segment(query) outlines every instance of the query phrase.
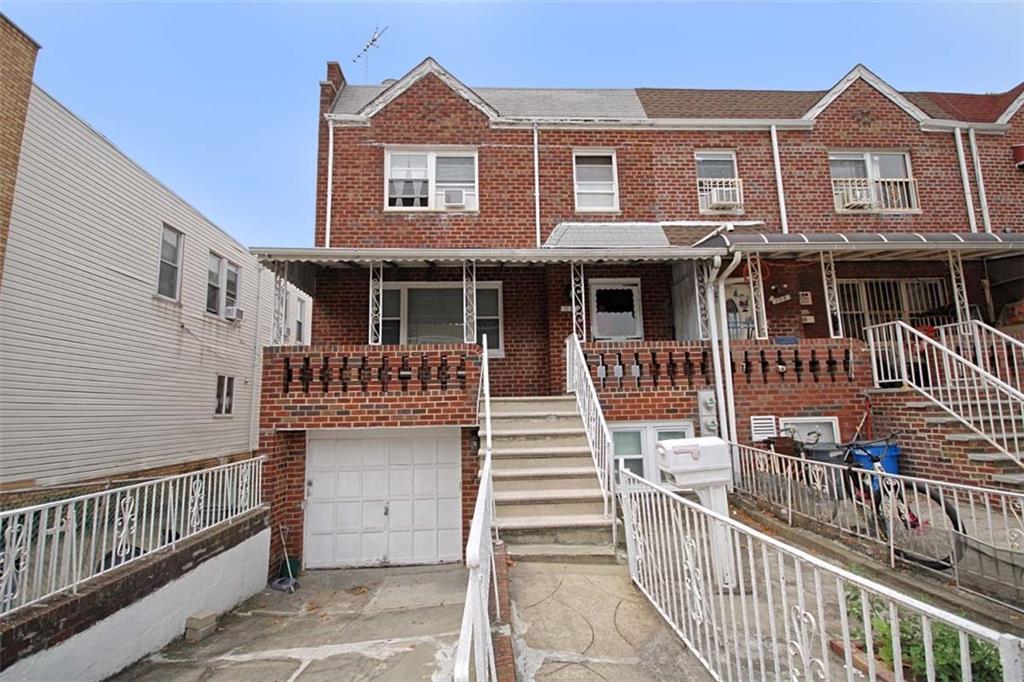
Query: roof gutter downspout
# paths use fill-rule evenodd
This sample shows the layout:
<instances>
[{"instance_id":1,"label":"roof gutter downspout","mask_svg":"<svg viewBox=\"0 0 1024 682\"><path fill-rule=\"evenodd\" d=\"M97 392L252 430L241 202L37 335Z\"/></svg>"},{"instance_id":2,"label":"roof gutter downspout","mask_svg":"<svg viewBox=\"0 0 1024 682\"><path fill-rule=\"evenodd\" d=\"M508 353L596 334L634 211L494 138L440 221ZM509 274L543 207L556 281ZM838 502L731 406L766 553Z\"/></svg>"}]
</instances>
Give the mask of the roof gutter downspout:
<instances>
[{"instance_id":1,"label":"roof gutter downspout","mask_svg":"<svg viewBox=\"0 0 1024 682\"><path fill-rule=\"evenodd\" d=\"M261 354L262 350L261 335L261 305L262 283L265 267L259 264L257 274L257 281L254 341L252 350L253 360L249 435L249 450L255 452L258 448L258 419L262 388L262 377Z\"/></svg>"},{"instance_id":2,"label":"roof gutter downspout","mask_svg":"<svg viewBox=\"0 0 1024 682\"><path fill-rule=\"evenodd\" d=\"M977 233L977 226L969 178L966 166L965 156L963 150L961 127L954 127L954 135L957 155L960 171L970 228L971 233Z\"/></svg>"},{"instance_id":3,"label":"roof gutter downspout","mask_svg":"<svg viewBox=\"0 0 1024 682\"><path fill-rule=\"evenodd\" d=\"M735 405L730 338L728 331L727 316L724 285L727 279L741 262L742 254L738 251L733 254L733 260L718 277L717 286L718 308L716 313L723 332L721 338L724 373L726 415L728 420L728 431L733 442L739 442ZM734 480L740 467L738 452L732 451Z\"/></svg>"},{"instance_id":4,"label":"roof gutter downspout","mask_svg":"<svg viewBox=\"0 0 1024 682\"><path fill-rule=\"evenodd\" d=\"M778 143L777 126L773 124L770 127L770 132L775 176L780 214L781 228L783 234L788 234L788 223L784 191L782 177L780 156Z\"/></svg>"},{"instance_id":5,"label":"roof gutter downspout","mask_svg":"<svg viewBox=\"0 0 1024 682\"><path fill-rule=\"evenodd\" d=\"M708 285L705 290L705 300L708 313L709 333L712 349L711 356L712 356L719 427L719 434L728 441L727 426L727 414L724 400L723 377L721 358L718 351L719 344L718 335L718 316L714 313L717 309L715 302L715 296L717 277L722 265L721 256L715 256L712 261L713 265L708 277Z\"/></svg>"},{"instance_id":6,"label":"roof gutter downspout","mask_svg":"<svg viewBox=\"0 0 1024 682\"><path fill-rule=\"evenodd\" d=\"M540 203L539 155L539 132L538 123L533 123L533 154L535 207L534 205L535 219L536 247L541 248L541 226Z\"/></svg>"},{"instance_id":7,"label":"roof gutter downspout","mask_svg":"<svg viewBox=\"0 0 1024 682\"><path fill-rule=\"evenodd\" d=\"M975 129L972 127L968 129L968 134L979 197L983 224L986 233L991 233L992 229L987 201L980 160L976 139Z\"/></svg>"},{"instance_id":8,"label":"roof gutter downspout","mask_svg":"<svg viewBox=\"0 0 1024 682\"><path fill-rule=\"evenodd\" d=\"M329 136L329 144L327 164L326 208L325 233L324 248L330 248L331 244L331 222L332 210L333 176L334 144L334 124L333 120L328 120Z\"/></svg>"}]
</instances>

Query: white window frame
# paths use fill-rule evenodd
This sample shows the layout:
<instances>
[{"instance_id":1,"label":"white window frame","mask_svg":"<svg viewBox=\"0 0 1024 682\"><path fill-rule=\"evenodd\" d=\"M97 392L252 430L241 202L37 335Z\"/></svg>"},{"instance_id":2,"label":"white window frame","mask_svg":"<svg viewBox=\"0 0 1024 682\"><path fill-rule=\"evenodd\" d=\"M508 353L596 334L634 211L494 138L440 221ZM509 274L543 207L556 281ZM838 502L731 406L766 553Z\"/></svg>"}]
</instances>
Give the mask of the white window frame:
<instances>
[{"instance_id":1,"label":"white window frame","mask_svg":"<svg viewBox=\"0 0 1024 682\"><path fill-rule=\"evenodd\" d=\"M573 150L572 163L574 190L574 199L575 213L615 213L620 211L620 205L616 150L607 148L578 148ZM578 200L580 193L577 171L576 159L581 156L610 156L612 161L613 201L613 206L608 208L602 207L581 207ZM606 192L586 191L582 193L599 194L606 194Z\"/></svg>"},{"instance_id":2,"label":"white window frame","mask_svg":"<svg viewBox=\"0 0 1024 682\"><path fill-rule=\"evenodd\" d=\"M830 186L834 179L831 174L831 163L833 159L840 160L851 160L855 157L859 157L864 161L866 175L865 179L872 182L880 180L897 180L897 178L880 178L875 173L871 159L871 155L902 155L907 172L906 180L910 181L913 187L916 183L909 151L901 149L852 149L848 150L838 149L828 150ZM875 214L879 213L898 214L908 214L921 213L920 203L916 188L913 188L909 196L915 204L909 208L887 208L851 209L835 209L836 213L849 214Z\"/></svg>"},{"instance_id":3,"label":"white window frame","mask_svg":"<svg viewBox=\"0 0 1024 682\"><path fill-rule=\"evenodd\" d=\"M621 341L644 340L643 308L641 278L636 278L595 278L587 280L586 285L588 290L590 322L590 338L595 341ZM595 334L594 327L596 323L596 301L597 289L635 288L636 315L639 334L635 336L623 337L599 337Z\"/></svg>"},{"instance_id":4,"label":"white window frame","mask_svg":"<svg viewBox=\"0 0 1024 682\"><path fill-rule=\"evenodd\" d=\"M305 328L306 324L305 317L306 301L301 297L296 298L297 304L295 334L296 343L301 344L305 344Z\"/></svg>"},{"instance_id":5,"label":"white window frame","mask_svg":"<svg viewBox=\"0 0 1024 682\"><path fill-rule=\"evenodd\" d=\"M476 147L464 146L432 146L428 147L414 146L387 146L384 152L384 187L383 200L385 212L405 213L409 212L478 213L481 199L479 176L479 155ZM391 154L426 154L427 161L428 205L424 207L392 206L388 205L391 164ZM474 183L476 194L476 208L448 208L436 205L436 159L440 157L467 157L472 156L474 160Z\"/></svg>"},{"instance_id":6,"label":"white window frame","mask_svg":"<svg viewBox=\"0 0 1024 682\"><path fill-rule=\"evenodd\" d=\"M824 443L830 442L842 443L838 416L818 416L786 417L780 416L778 419L778 434L784 434L787 425L793 425L826 422L832 425L835 441L828 441L827 434L823 434L819 442Z\"/></svg>"},{"instance_id":7,"label":"white window frame","mask_svg":"<svg viewBox=\"0 0 1024 682\"><path fill-rule=\"evenodd\" d=\"M214 418L231 418L234 414L233 410L235 401L237 383L235 377L231 375L218 374L216 377L216 386L214 408ZM230 401L227 399L230 395Z\"/></svg>"},{"instance_id":8,"label":"white window frame","mask_svg":"<svg viewBox=\"0 0 1024 682\"><path fill-rule=\"evenodd\" d=\"M641 431L641 457L643 461L644 478L656 483L661 483L661 476L657 458L656 445L658 432L672 430L689 432L689 437L694 437L696 433L694 421L688 420L666 421L658 420L644 420L641 421L615 422L609 423L609 429L613 434L618 432ZM622 458L613 454L613 461ZM636 458L636 455L630 455L626 458ZM617 461L613 465L618 468Z\"/></svg>"},{"instance_id":9,"label":"white window frame","mask_svg":"<svg viewBox=\"0 0 1024 682\"><path fill-rule=\"evenodd\" d=\"M699 213L706 215L741 215L745 212L742 206L743 202L742 183L739 175L737 155L735 149L697 149L694 154L694 169L698 187L698 206L700 206L700 181L706 179L699 176L698 166L703 157L709 160L720 160L724 157L729 157L733 167L733 179L737 181L737 190L740 201L740 208L724 210L699 207Z\"/></svg>"},{"instance_id":10,"label":"white window frame","mask_svg":"<svg viewBox=\"0 0 1024 682\"><path fill-rule=\"evenodd\" d=\"M207 315L226 321L227 283L227 275L229 268L236 273L237 283L235 295L235 307L241 307L242 271L241 267L232 261L211 250L207 262L207 276L205 280L206 285L204 289L203 308ZM207 308L206 303L209 286L209 263L211 258L216 258L220 260L218 307L218 312L212 312Z\"/></svg>"},{"instance_id":11,"label":"white window frame","mask_svg":"<svg viewBox=\"0 0 1024 682\"><path fill-rule=\"evenodd\" d=\"M389 320L398 319L400 323L399 345L404 345L408 343L408 293L409 289L455 289L462 290L463 282L389 282L385 281L383 285L383 291L398 290L400 294L400 314L398 318L392 316L384 317L382 308L382 320ZM478 292L483 289L493 289L497 291L498 299L499 342L498 348L488 350L488 358L505 358L504 333L503 287L501 281L478 281L475 286Z\"/></svg>"},{"instance_id":12,"label":"white window frame","mask_svg":"<svg viewBox=\"0 0 1024 682\"><path fill-rule=\"evenodd\" d=\"M160 235L160 245L158 251L158 265L156 297L169 301L179 302L181 297L181 291L185 238L185 234L181 231L165 223L163 223ZM175 233L178 237L178 249L176 266L175 296L171 297L166 296L160 292L160 275L162 267L165 262L162 256L162 247L164 234L168 231Z\"/></svg>"}]
</instances>

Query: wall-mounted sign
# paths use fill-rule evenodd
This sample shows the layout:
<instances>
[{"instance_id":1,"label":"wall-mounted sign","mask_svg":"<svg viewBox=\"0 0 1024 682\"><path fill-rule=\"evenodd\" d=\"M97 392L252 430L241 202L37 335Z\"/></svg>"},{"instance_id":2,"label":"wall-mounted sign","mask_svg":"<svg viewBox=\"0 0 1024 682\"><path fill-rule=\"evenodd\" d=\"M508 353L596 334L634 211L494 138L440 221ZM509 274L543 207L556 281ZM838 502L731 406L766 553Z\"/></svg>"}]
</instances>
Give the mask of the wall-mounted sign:
<instances>
[{"instance_id":1,"label":"wall-mounted sign","mask_svg":"<svg viewBox=\"0 0 1024 682\"><path fill-rule=\"evenodd\" d=\"M815 316L811 314L803 314L801 317L803 324L815 324Z\"/></svg>"},{"instance_id":2,"label":"wall-mounted sign","mask_svg":"<svg viewBox=\"0 0 1024 682\"><path fill-rule=\"evenodd\" d=\"M784 302L790 301L792 297L789 293L781 296L775 296L769 297L769 302L774 305L777 305Z\"/></svg>"},{"instance_id":3,"label":"wall-mounted sign","mask_svg":"<svg viewBox=\"0 0 1024 682\"><path fill-rule=\"evenodd\" d=\"M812 292L808 291L799 291L799 302L801 306L807 306L812 305Z\"/></svg>"}]
</instances>

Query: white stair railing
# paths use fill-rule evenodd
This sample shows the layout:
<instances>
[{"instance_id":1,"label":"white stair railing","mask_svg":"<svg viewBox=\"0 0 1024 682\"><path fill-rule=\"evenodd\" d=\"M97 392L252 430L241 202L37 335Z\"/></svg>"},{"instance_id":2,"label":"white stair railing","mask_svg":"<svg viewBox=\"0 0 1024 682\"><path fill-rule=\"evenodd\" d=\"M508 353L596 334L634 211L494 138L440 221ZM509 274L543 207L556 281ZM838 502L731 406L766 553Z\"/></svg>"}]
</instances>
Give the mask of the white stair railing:
<instances>
[{"instance_id":1,"label":"white stair railing","mask_svg":"<svg viewBox=\"0 0 1024 682\"><path fill-rule=\"evenodd\" d=\"M1024 448L1024 394L990 372L902 321L895 321L866 328L875 386L886 387L895 384L908 386L954 417L1023 468L1022 455Z\"/></svg>"},{"instance_id":2,"label":"white stair railing","mask_svg":"<svg viewBox=\"0 0 1024 682\"><path fill-rule=\"evenodd\" d=\"M162 550L205 530L220 526L262 505L262 465L266 458L259 457L182 474L21 508L0 512L0 616L69 590L73 592L96 577Z\"/></svg>"},{"instance_id":3,"label":"white stair railing","mask_svg":"<svg viewBox=\"0 0 1024 682\"><path fill-rule=\"evenodd\" d=\"M1024 342L978 320L971 320L966 322L947 324L937 328L937 340L948 348L965 357L1017 390L1024 390Z\"/></svg>"},{"instance_id":4,"label":"white stair railing","mask_svg":"<svg viewBox=\"0 0 1024 682\"><path fill-rule=\"evenodd\" d=\"M611 516L613 543L617 542L616 515L616 497L614 493L614 473L613 440L602 410L597 392L591 376L581 344L576 336L570 335L566 340L566 390L575 394L578 409L584 423L588 444L600 483L604 501L604 513Z\"/></svg>"},{"instance_id":5,"label":"white stair railing","mask_svg":"<svg viewBox=\"0 0 1024 682\"><path fill-rule=\"evenodd\" d=\"M481 346L481 375L478 399L478 415L482 416L481 437L484 454L479 476L479 487L466 546L465 561L469 573L462 621L454 658L453 679L457 682L468 682L471 678L471 664L476 682L484 682L497 679L491 632L490 609L491 586L495 591L495 615L500 618L500 603L498 598L493 543L497 538L497 530L494 524L495 512L491 466L492 445L491 406L487 338L484 334Z\"/></svg>"}]
</instances>

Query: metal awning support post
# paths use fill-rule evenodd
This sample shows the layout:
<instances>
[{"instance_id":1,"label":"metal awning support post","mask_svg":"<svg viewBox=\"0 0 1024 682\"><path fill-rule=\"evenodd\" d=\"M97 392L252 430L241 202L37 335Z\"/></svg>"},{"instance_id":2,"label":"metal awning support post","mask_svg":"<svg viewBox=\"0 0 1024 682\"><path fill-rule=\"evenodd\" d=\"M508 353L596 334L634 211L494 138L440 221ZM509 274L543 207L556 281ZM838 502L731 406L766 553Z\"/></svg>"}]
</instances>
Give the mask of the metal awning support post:
<instances>
[{"instance_id":1,"label":"metal awning support post","mask_svg":"<svg viewBox=\"0 0 1024 682\"><path fill-rule=\"evenodd\" d=\"M700 261L694 260L693 264L695 276L694 277L698 317L699 338L702 340L707 340L711 337L709 331L710 325L706 295L708 284L708 274L710 266L709 261Z\"/></svg>"},{"instance_id":2,"label":"metal awning support post","mask_svg":"<svg viewBox=\"0 0 1024 682\"><path fill-rule=\"evenodd\" d=\"M573 325L573 333L581 343L586 342L587 336L586 308L587 308L584 272L583 263L573 261L571 265L571 290Z\"/></svg>"},{"instance_id":3,"label":"metal awning support post","mask_svg":"<svg viewBox=\"0 0 1024 682\"><path fill-rule=\"evenodd\" d=\"M379 261L370 262L369 273L369 307L368 330L368 345L382 345L382 307L383 285L383 263Z\"/></svg>"},{"instance_id":4,"label":"metal awning support post","mask_svg":"<svg viewBox=\"0 0 1024 682\"><path fill-rule=\"evenodd\" d=\"M274 261L271 267L274 277L274 302L272 328L272 344L276 346L283 345L285 340L287 320L288 269L289 263L285 261Z\"/></svg>"},{"instance_id":5,"label":"metal awning support post","mask_svg":"<svg viewBox=\"0 0 1024 682\"><path fill-rule=\"evenodd\" d=\"M826 314L830 338L844 338L844 333L839 294L833 255L831 251L821 251L820 255L823 289L827 309Z\"/></svg>"},{"instance_id":6,"label":"metal awning support post","mask_svg":"<svg viewBox=\"0 0 1024 682\"><path fill-rule=\"evenodd\" d=\"M751 292L751 301L753 316L755 339L768 339L768 329L760 254L747 254L747 263L748 279Z\"/></svg>"},{"instance_id":7,"label":"metal awning support post","mask_svg":"<svg viewBox=\"0 0 1024 682\"><path fill-rule=\"evenodd\" d=\"M962 324L968 322L971 318L961 256L958 252L949 251L948 255L951 283L953 291L956 310L957 321Z\"/></svg>"},{"instance_id":8,"label":"metal awning support post","mask_svg":"<svg viewBox=\"0 0 1024 682\"><path fill-rule=\"evenodd\" d=\"M475 261L463 260L462 265L463 299L464 327L464 343L476 343L477 339L476 323L477 317L476 265Z\"/></svg>"}]
</instances>

